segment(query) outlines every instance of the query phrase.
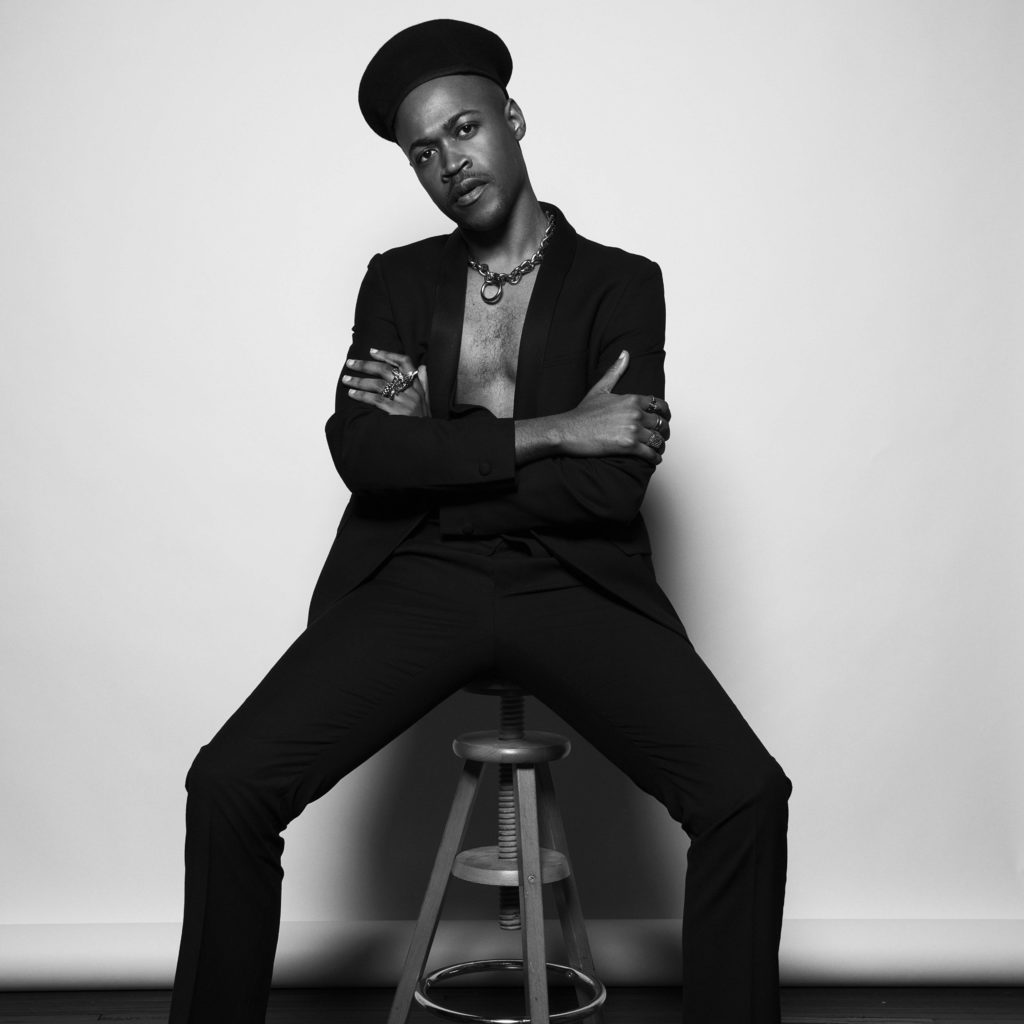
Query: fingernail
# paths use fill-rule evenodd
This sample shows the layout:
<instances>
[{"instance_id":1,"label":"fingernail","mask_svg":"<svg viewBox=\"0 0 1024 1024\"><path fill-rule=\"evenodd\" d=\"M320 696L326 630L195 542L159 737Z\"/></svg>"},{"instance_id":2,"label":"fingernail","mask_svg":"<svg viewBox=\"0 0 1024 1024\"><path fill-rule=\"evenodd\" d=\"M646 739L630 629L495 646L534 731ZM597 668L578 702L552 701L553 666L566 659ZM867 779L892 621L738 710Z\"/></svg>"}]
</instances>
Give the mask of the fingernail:
<instances>
[{"instance_id":1,"label":"fingernail","mask_svg":"<svg viewBox=\"0 0 1024 1024\"><path fill-rule=\"evenodd\" d=\"M342 382L345 383L349 383L352 379L351 377L347 375L343 375L342 378Z\"/></svg>"},{"instance_id":2,"label":"fingernail","mask_svg":"<svg viewBox=\"0 0 1024 1024\"><path fill-rule=\"evenodd\" d=\"M350 359L346 360L346 365L349 366L354 366L355 364L355 360L353 359Z\"/></svg>"},{"instance_id":3,"label":"fingernail","mask_svg":"<svg viewBox=\"0 0 1024 1024\"><path fill-rule=\"evenodd\" d=\"M370 348L369 351L370 353L375 355L379 353L380 350L379 350L375 348Z\"/></svg>"},{"instance_id":4,"label":"fingernail","mask_svg":"<svg viewBox=\"0 0 1024 1024\"><path fill-rule=\"evenodd\" d=\"M622 350L619 355L618 358L619 360L623 359L626 355L626 350Z\"/></svg>"},{"instance_id":5,"label":"fingernail","mask_svg":"<svg viewBox=\"0 0 1024 1024\"><path fill-rule=\"evenodd\" d=\"M355 396L357 393L356 389L349 389L347 393L351 396Z\"/></svg>"}]
</instances>

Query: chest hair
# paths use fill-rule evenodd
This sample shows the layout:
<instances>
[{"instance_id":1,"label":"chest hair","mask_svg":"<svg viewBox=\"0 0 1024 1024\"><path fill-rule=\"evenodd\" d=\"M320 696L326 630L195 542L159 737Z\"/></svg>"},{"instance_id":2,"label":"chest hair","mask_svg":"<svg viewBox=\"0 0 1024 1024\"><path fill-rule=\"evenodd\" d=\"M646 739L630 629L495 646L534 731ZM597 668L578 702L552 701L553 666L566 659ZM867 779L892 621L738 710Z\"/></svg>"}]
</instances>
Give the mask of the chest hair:
<instances>
[{"instance_id":1,"label":"chest hair","mask_svg":"<svg viewBox=\"0 0 1024 1024\"><path fill-rule=\"evenodd\" d=\"M506 287L502 300L493 306L482 302L479 295L479 278L475 275L468 281L458 375L458 401L483 405L498 415L510 415L514 396L517 366L522 330L534 280L526 278L516 287Z\"/></svg>"}]
</instances>

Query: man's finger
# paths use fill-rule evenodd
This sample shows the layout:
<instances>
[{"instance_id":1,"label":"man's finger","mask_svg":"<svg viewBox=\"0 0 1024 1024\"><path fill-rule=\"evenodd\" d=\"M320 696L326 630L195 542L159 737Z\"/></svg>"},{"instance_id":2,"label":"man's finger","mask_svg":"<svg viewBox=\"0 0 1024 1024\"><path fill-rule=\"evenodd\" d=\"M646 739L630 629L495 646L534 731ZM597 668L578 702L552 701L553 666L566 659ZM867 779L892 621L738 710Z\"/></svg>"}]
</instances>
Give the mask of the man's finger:
<instances>
[{"instance_id":1,"label":"man's finger","mask_svg":"<svg viewBox=\"0 0 1024 1024\"><path fill-rule=\"evenodd\" d=\"M643 425L647 430L657 432L667 441L671 433L671 429L666 418L660 415L646 413L641 416L641 421Z\"/></svg>"},{"instance_id":2,"label":"man's finger","mask_svg":"<svg viewBox=\"0 0 1024 1024\"><path fill-rule=\"evenodd\" d=\"M382 403L387 400L381 398L379 394L373 391L366 391L350 388L347 393L349 397L355 400L381 408L383 408Z\"/></svg>"},{"instance_id":3,"label":"man's finger","mask_svg":"<svg viewBox=\"0 0 1024 1024\"><path fill-rule=\"evenodd\" d=\"M660 464L662 457L661 451L656 451L646 444L642 442L638 442L634 447L633 454L656 465Z\"/></svg>"},{"instance_id":4,"label":"man's finger","mask_svg":"<svg viewBox=\"0 0 1024 1024\"><path fill-rule=\"evenodd\" d=\"M407 374L416 370L409 357L403 353L397 353L371 348L369 353L375 358L380 359L399 367L403 374Z\"/></svg>"},{"instance_id":5,"label":"man's finger","mask_svg":"<svg viewBox=\"0 0 1024 1024\"><path fill-rule=\"evenodd\" d=\"M378 377L386 381L390 381L394 375L395 365L389 362L369 360L349 359L346 363L346 369Z\"/></svg>"},{"instance_id":6,"label":"man's finger","mask_svg":"<svg viewBox=\"0 0 1024 1024\"><path fill-rule=\"evenodd\" d=\"M417 369L420 384L423 393L426 413L429 417L430 414L429 391L427 369L426 365L420 365Z\"/></svg>"},{"instance_id":7,"label":"man's finger","mask_svg":"<svg viewBox=\"0 0 1024 1024\"><path fill-rule=\"evenodd\" d=\"M370 392L379 393L385 385L385 381L373 378L356 376L345 374L342 378L342 383L351 389L355 389L362 392Z\"/></svg>"},{"instance_id":8,"label":"man's finger","mask_svg":"<svg viewBox=\"0 0 1024 1024\"><path fill-rule=\"evenodd\" d=\"M624 373L629 363L629 353L624 349L614 363L591 388L587 394L604 393L609 393Z\"/></svg>"},{"instance_id":9,"label":"man's finger","mask_svg":"<svg viewBox=\"0 0 1024 1024\"><path fill-rule=\"evenodd\" d=\"M636 396L644 413L647 414L661 417L664 421L671 418L671 412L667 402L662 398L653 395L649 396Z\"/></svg>"},{"instance_id":10,"label":"man's finger","mask_svg":"<svg viewBox=\"0 0 1024 1024\"><path fill-rule=\"evenodd\" d=\"M349 397L360 402L374 407L390 415L403 415L403 406L397 401L381 397L378 393L369 391L361 391L350 389L348 393Z\"/></svg>"},{"instance_id":11,"label":"man's finger","mask_svg":"<svg viewBox=\"0 0 1024 1024\"><path fill-rule=\"evenodd\" d=\"M660 454L664 453L667 442L667 435L654 430L647 426L641 420L634 428L633 435L636 439L634 443L639 447Z\"/></svg>"}]
</instances>

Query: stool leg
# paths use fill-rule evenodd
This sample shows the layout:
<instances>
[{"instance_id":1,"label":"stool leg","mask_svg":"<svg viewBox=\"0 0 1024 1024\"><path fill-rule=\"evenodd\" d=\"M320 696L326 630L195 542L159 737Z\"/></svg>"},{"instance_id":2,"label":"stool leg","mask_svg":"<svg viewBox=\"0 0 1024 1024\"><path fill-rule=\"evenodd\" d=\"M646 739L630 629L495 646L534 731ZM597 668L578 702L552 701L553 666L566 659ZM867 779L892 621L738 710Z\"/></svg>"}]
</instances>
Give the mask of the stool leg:
<instances>
[{"instance_id":1,"label":"stool leg","mask_svg":"<svg viewBox=\"0 0 1024 1024\"><path fill-rule=\"evenodd\" d=\"M553 887L557 909L570 966L593 978L596 974L574 875L573 875L563 823L556 799L550 768L547 764L537 765L537 773L540 833L542 844L563 854L569 862L570 872L567 878L554 883ZM589 994L585 989L578 987L577 994L581 1000ZM600 1022L600 1011L596 1011L589 1019Z\"/></svg>"},{"instance_id":2,"label":"stool leg","mask_svg":"<svg viewBox=\"0 0 1024 1024\"><path fill-rule=\"evenodd\" d=\"M463 842L470 815L478 790L483 768L483 763L466 761L458 783L450 812L438 850L424 899L389 1015L388 1024L405 1024L434 938L453 864Z\"/></svg>"},{"instance_id":3,"label":"stool leg","mask_svg":"<svg viewBox=\"0 0 1024 1024\"><path fill-rule=\"evenodd\" d=\"M516 792L519 829L519 863L523 926L522 930L527 1006L531 1024L548 1024L549 1019L543 903L536 780L533 765L517 765L516 778Z\"/></svg>"}]
</instances>

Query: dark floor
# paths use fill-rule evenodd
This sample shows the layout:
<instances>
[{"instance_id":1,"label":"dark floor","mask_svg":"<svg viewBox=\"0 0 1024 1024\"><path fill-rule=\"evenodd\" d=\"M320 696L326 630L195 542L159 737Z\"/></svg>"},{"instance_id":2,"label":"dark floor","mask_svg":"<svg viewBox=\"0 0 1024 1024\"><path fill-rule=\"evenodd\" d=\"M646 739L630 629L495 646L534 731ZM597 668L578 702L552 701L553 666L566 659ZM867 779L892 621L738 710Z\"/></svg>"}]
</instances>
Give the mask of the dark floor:
<instances>
[{"instance_id":1,"label":"dark floor","mask_svg":"<svg viewBox=\"0 0 1024 1024\"><path fill-rule=\"evenodd\" d=\"M865 1024L872 1021L888 1024L1008 1024L1024 1024L1024 988L790 988L783 990L783 1019L786 1024ZM0 1024L92 1024L97 1021L157 1024L166 1020L169 992L162 991L0 992ZM274 990L267 1024L384 1024L392 992L387 989ZM677 989L646 988L622 988L610 990L602 1024L673 1024L679 1020L679 994ZM493 1016L521 1014L521 1008L509 1001L516 994L510 989L466 989L454 995L478 1013ZM409 1024L426 1024L440 1019L416 1008Z\"/></svg>"}]
</instances>

